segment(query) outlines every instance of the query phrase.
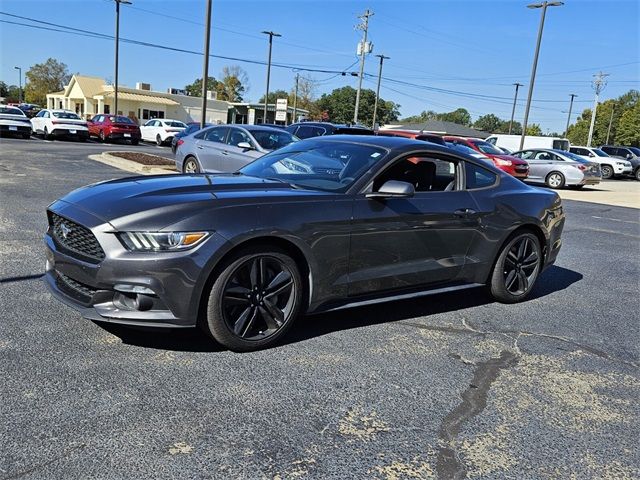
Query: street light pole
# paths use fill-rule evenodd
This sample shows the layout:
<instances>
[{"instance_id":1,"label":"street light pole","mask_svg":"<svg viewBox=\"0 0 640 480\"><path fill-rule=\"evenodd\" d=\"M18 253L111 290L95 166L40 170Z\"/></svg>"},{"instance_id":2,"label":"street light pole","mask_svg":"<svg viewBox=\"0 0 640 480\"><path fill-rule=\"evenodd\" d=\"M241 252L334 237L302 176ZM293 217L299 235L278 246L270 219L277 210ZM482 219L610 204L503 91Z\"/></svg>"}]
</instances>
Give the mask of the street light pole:
<instances>
[{"instance_id":1,"label":"street light pole","mask_svg":"<svg viewBox=\"0 0 640 480\"><path fill-rule=\"evenodd\" d=\"M132 2L128 0L114 0L116 5L116 15L115 38L115 68L114 99L114 110L113 114L118 115L118 75L119 53L119 26L120 8L120 4L131 4Z\"/></svg>"},{"instance_id":2,"label":"street light pole","mask_svg":"<svg viewBox=\"0 0 640 480\"><path fill-rule=\"evenodd\" d=\"M22 71L21 67L16 66L13 68L19 71L19 102L21 105L23 96L22 93Z\"/></svg>"},{"instance_id":3,"label":"street light pole","mask_svg":"<svg viewBox=\"0 0 640 480\"><path fill-rule=\"evenodd\" d=\"M383 60L391 58L383 55L375 55L380 58L378 78L376 94L374 106L373 115L372 127L375 131L377 110L379 98L379 94L381 82L382 71L383 65Z\"/></svg>"},{"instance_id":4,"label":"street light pole","mask_svg":"<svg viewBox=\"0 0 640 480\"><path fill-rule=\"evenodd\" d=\"M508 134L511 135L512 131L512 126L513 124L516 105L517 98L518 94L518 90L520 86L524 86L521 84L516 82L516 83L512 84L515 85L515 92L513 105L511 117L510 121L509 126Z\"/></svg>"},{"instance_id":5,"label":"street light pole","mask_svg":"<svg viewBox=\"0 0 640 480\"><path fill-rule=\"evenodd\" d=\"M597 106L598 105L599 95L606 85L606 77L610 74L606 74L600 71L597 75L593 75L596 77L593 82L593 87L595 91L594 107L593 107L587 143L587 147L590 147L591 145L595 123Z\"/></svg>"},{"instance_id":6,"label":"street light pole","mask_svg":"<svg viewBox=\"0 0 640 480\"><path fill-rule=\"evenodd\" d=\"M262 31L261 33L265 34L269 36L269 40L268 63L267 68L266 89L264 103L264 112L263 123L266 124L267 122L268 96L269 92L270 74L272 53L272 49L273 37L280 37L283 35L270 31Z\"/></svg>"},{"instance_id":7,"label":"street light pole","mask_svg":"<svg viewBox=\"0 0 640 480\"><path fill-rule=\"evenodd\" d=\"M297 113L297 100L299 84L299 75L297 72L295 79L295 90L294 97L293 114L292 123L296 123Z\"/></svg>"},{"instance_id":8,"label":"street light pole","mask_svg":"<svg viewBox=\"0 0 640 480\"><path fill-rule=\"evenodd\" d=\"M533 9L542 8L541 20L539 27L537 40L532 69L525 112L519 149L522 150L524 147L524 143L532 97L538 60L547 7L553 6L561 6L565 3L558 1L548 2L550 1L545 1L542 3L528 5L527 8Z\"/></svg>"},{"instance_id":9,"label":"street light pole","mask_svg":"<svg viewBox=\"0 0 640 480\"><path fill-rule=\"evenodd\" d=\"M200 127L202 130L205 126L206 121L207 101L208 70L209 64L210 35L211 27L211 18L212 0L207 0L205 18L205 29L204 52L203 64L202 85L202 99L201 114Z\"/></svg>"},{"instance_id":10,"label":"street light pole","mask_svg":"<svg viewBox=\"0 0 640 480\"><path fill-rule=\"evenodd\" d=\"M564 135L566 137L568 133L568 128L569 128L572 110L574 99L578 95L574 94L570 94L571 99L570 100L570 105L568 115L567 122Z\"/></svg>"}]
</instances>

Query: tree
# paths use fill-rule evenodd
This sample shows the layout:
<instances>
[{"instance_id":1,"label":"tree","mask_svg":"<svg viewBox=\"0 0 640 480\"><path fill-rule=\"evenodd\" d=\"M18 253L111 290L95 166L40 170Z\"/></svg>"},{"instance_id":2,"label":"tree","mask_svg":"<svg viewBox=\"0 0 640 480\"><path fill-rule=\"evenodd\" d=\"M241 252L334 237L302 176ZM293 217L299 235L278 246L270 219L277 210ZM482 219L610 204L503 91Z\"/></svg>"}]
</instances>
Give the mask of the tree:
<instances>
[{"instance_id":1,"label":"tree","mask_svg":"<svg viewBox=\"0 0 640 480\"><path fill-rule=\"evenodd\" d=\"M242 68L236 65L223 67L222 72L221 80L217 82L216 87L217 96L218 100L223 100L231 102L241 102L249 88L248 75Z\"/></svg>"},{"instance_id":2,"label":"tree","mask_svg":"<svg viewBox=\"0 0 640 480\"><path fill-rule=\"evenodd\" d=\"M433 120L438 119L439 114L431 110L427 111L424 111L417 115L406 117L400 120L401 122L406 123L421 123L425 122L429 120Z\"/></svg>"},{"instance_id":3,"label":"tree","mask_svg":"<svg viewBox=\"0 0 640 480\"><path fill-rule=\"evenodd\" d=\"M302 109L309 111L308 118L321 120L323 112L317 104L316 99L317 82L310 76L300 75L298 81L298 89L296 107ZM289 96L290 104L293 105L295 93L295 84L291 89Z\"/></svg>"},{"instance_id":4,"label":"tree","mask_svg":"<svg viewBox=\"0 0 640 480\"><path fill-rule=\"evenodd\" d=\"M4 97L7 103L14 103L19 101L20 95L20 90L18 86L14 85L8 85L4 82L0 80L0 97Z\"/></svg>"},{"instance_id":5,"label":"tree","mask_svg":"<svg viewBox=\"0 0 640 480\"><path fill-rule=\"evenodd\" d=\"M67 65L50 57L45 63L33 65L25 74L26 82L24 90L26 102L42 105L46 105L46 94L62 90L64 86L68 83L71 77L68 71Z\"/></svg>"},{"instance_id":6,"label":"tree","mask_svg":"<svg viewBox=\"0 0 640 480\"><path fill-rule=\"evenodd\" d=\"M535 136L542 136L543 134L542 130L539 124L537 124L533 123L533 124L528 125L526 131L526 135Z\"/></svg>"},{"instance_id":7,"label":"tree","mask_svg":"<svg viewBox=\"0 0 640 480\"><path fill-rule=\"evenodd\" d=\"M190 84L185 86L185 91L186 89L188 95L192 96L201 97L202 95L202 78L197 78L194 82ZM211 77L207 77L207 91L217 92L216 86L218 82L215 78Z\"/></svg>"},{"instance_id":8,"label":"tree","mask_svg":"<svg viewBox=\"0 0 640 480\"><path fill-rule=\"evenodd\" d=\"M627 110L621 117L618 126L616 136L616 143L633 146L640 147L640 103L637 103L634 107Z\"/></svg>"},{"instance_id":9,"label":"tree","mask_svg":"<svg viewBox=\"0 0 640 480\"><path fill-rule=\"evenodd\" d=\"M446 121L451 122L458 124L467 126L471 126L471 115L465 108L459 108L451 112L443 113L438 115L438 119L442 121Z\"/></svg>"},{"instance_id":10,"label":"tree","mask_svg":"<svg viewBox=\"0 0 640 480\"><path fill-rule=\"evenodd\" d=\"M494 114L487 114L480 117L474 122L473 127L476 129L484 131L491 133L496 133L500 129L504 122Z\"/></svg>"},{"instance_id":11,"label":"tree","mask_svg":"<svg viewBox=\"0 0 640 480\"><path fill-rule=\"evenodd\" d=\"M268 99L267 103L271 104L275 104L277 99L286 98L290 106L293 104L293 99L287 91L281 89L275 91L269 92ZM263 94L257 102L263 104L265 98Z\"/></svg>"},{"instance_id":12,"label":"tree","mask_svg":"<svg viewBox=\"0 0 640 480\"><path fill-rule=\"evenodd\" d=\"M327 111L330 121L338 123L348 123L352 122L355 108L356 90L350 86L346 86L341 88L333 90L330 94L323 94L317 103L321 111ZM359 111L359 122L366 125L371 125L373 120L373 111L375 100L375 91L368 89L363 89L361 93ZM381 125L398 119L399 112L398 109L400 106L391 101L386 101L380 97L378 105L377 120Z\"/></svg>"}]
</instances>

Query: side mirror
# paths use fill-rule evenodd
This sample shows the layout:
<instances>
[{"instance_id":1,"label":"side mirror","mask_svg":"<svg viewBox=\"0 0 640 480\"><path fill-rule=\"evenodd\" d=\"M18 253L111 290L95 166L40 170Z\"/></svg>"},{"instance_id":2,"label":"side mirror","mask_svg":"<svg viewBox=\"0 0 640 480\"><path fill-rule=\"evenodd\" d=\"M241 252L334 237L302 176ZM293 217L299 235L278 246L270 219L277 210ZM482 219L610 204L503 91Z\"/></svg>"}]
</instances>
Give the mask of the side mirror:
<instances>
[{"instance_id":1,"label":"side mirror","mask_svg":"<svg viewBox=\"0 0 640 480\"><path fill-rule=\"evenodd\" d=\"M246 150L252 150L254 149L252 145L250 143L246 142L241 142L237 144L237 147Z\"/></svg>"},{"instance_id":2,"label":"side mirror","mask_svg":"<svg viewBox=\"0 0 640 480\"><path fill-rule=\"evenodd\" d=\"M394 180L389 180L383 184L377 192L373 192L366 194L367 198L377 199L396 198L409 198L414 196L415 192L415 188L411 183Z\"/></svg>"},{"instance_id":3,"label":"side mirror","mask_svg":"<svg viewBox=\"0 0 640 480\"><path fill-rule=\"evenodd\" d=\"M626 155L626 159L629 160L633 158L632 154L629 153Z\"/></svg>"}]
</instances>

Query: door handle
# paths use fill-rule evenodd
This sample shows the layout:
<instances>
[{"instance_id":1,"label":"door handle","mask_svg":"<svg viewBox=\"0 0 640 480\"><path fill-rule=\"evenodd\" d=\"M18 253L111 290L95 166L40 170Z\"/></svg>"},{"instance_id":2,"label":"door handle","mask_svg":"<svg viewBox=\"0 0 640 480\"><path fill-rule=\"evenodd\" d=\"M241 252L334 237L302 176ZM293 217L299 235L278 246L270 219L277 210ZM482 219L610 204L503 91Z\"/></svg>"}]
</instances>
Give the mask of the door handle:
<instances>
[{"instance_id":1,"label":"door handle","mask_svg":"<svg viewBox=\"0 0 640 480\"><path fill-rule=\"evenodd\" d=\"M229 152L225 150L223 150L222 153L224 155L228 155Z\"/></svg>"},{"instance_id":2,"label":"door handle","mask_svg":"<svg viewBox=\"0 0 640 480\"><path fill-rule=\"evenodd\" d=\"M468 216L477 213L475 210L468 208L463 208L455 211L454 214L455 216L462 217Z\"/></svg>"},{"instance_id":3,"label":"door handle","mask_svg":"<svg viewBox=\"0 0 640 480\"><path fill-rule=\"evenodd\" d=\"M200 145L198 145L197 148L199 149L203 149L204 147Z\"/></svg>"}]
</instances>

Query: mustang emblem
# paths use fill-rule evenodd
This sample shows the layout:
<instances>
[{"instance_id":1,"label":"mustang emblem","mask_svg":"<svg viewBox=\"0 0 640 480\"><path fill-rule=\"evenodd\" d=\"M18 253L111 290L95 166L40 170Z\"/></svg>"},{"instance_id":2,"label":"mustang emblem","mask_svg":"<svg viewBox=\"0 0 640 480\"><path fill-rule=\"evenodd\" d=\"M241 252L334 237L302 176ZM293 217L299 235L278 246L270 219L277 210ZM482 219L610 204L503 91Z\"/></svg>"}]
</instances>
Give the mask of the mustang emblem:
<instances>
[{"instance_id":1,"label":"mustang emblem","mask_svg":"<svg viewBox=\"0 0 640 480\"><path fill-rule=\"evenodd\" d=\"M67 238L72 229L65 224L63 222L60 227L61 229L62 235L64 239L68 239Z\"/></svg>"}]
</instances>

